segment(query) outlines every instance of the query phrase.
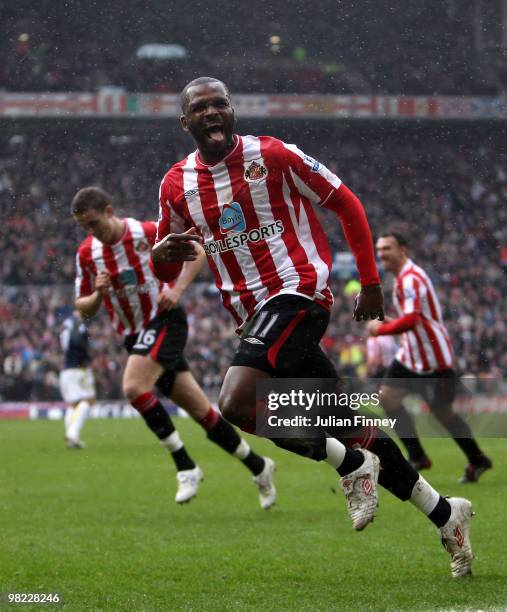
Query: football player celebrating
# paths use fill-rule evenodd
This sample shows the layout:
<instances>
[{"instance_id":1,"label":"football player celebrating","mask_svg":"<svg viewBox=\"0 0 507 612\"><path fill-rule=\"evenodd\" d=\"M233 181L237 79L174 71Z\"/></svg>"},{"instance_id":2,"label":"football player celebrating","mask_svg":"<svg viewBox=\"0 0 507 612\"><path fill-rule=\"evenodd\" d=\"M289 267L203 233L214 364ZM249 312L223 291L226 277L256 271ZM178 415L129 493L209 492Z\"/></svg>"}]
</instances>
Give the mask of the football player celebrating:
<instances>
[{"instance_id":1,"label":"football player celebrating","mask_svg":"<svg viewBox=\"0 0 507 612\"><path fill-rule=\"evenodd\" d=\"M378 238L376 247L379 258L385 270L394 273L393 302L400 317L381 323L373 321L366 324L370 336L378 339L401 334L401 345L394 359L384 375L384 381L381 387L382 405L388 415L396 418L396 431L409 452L409 460L417 470L431 468L431 463L418 438L413 419L402 404L403 398L410 392L420 393L426 400L431 411L469 459L461 483L477 482L484 471L492 467L492 462L478 446L469 427L460 415L453 412L452 405L456 394L457 376L454 367L455 359L449 334L445 326L438 297L428 274L408 257L408 246L405 238L398 233L386 233Z\"/></svg>"},{"instance_id":2,"label":"football player celebrating","mask_svg":"<svg viewBox=\"0 0 507 612\"><path fill-rule=\"evenodd\" d=\"M163 276L162 266L174 261L195 260L198 256L197 243L201 240L224 304L237 323L241 341L221 388L220 407L227 419L248 431L256 430L256 383L273 377L337 379L337 371L318 346L328 324L332 297L329 284L332 256L327 240L313 207L324 207L337 213L358 266L361 288L354 309L355 320L383 319L383 299L369 226L361 203L334 173L296 147L271 137L234 135L234 111L226 84L212 77L200 77L187 84L181 93L181 126L193 137L198 149L171 167L161 182L158 236L151 254L156 273ZM372 521L377 504L377 480L403 501L409 499L440 528L440 534L451 557L452 576L467 575L471 570L472 554L469 537L471 502L460 498L444 499L415 471L392 440L370 429L357 431L356 439L347 445L324 430L314 432L314 437L278 437L272 441L282 448L317 461L325 461L339 472L354 529L361 530Z\"/></svg>"},{"instance_id":3,"label":"football player celebrating","mask_svg":"<svg viewBox=\"0 0 507 612\"><path fill-rule=\"evenodd\" d=\"M176 503L186 502L196 495L203 473L188 453L170 417L153 391L155 386L165 395L187 411L205 430L209 439L240 460L251 472L258 488L261 507L267 509L275 503L276 491L273 481L275 465L271 459L257 455L231 425L214 409L193 376L184 355L188 329L185 311L177 304L182 294L201 268L204 260L202 249L195 261L166 267L165 272L172 279L170 285L157 279L150 266L150 252L158 226L153 222L115 216L111 196L94 186L79 190L72 200L71 211L76 222L89 234L78 249L76 260L76 307L84 318L92 317L104 306L117 332L124 337L124 345L129 354L123 377L123 390L132 405L142 416L146 424L171 454L177 469L178 489L176 495Z\"/></svg>"}]
</instances>

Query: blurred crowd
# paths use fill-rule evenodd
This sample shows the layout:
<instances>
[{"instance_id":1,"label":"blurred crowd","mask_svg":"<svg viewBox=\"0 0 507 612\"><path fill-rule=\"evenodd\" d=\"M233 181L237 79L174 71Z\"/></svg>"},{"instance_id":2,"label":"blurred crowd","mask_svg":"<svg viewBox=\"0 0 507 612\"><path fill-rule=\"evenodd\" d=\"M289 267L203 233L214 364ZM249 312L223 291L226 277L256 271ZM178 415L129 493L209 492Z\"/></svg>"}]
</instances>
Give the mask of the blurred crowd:
<instances>
[{"instance_id":1,"label":"blurred crowd","mask_svg":"<svg viewBox=\"0 0 507 612\"><path fill-rule=\"evenodd\" d=\"M179 92L187 81L199 75L208 74L227 80L232 89L240 93L412 94L495 95L505 87L505 65L496 62L495 39L501 36L488 22L499 25L501 14L477 14L476 3L457 0L435 0L431 2L403 2L403 9L373 0L352 1L321 0L317 3L295 0L288 4L265 0L233 3L217 0L210 6L197 0L190 10L182 10L177 3L163 3L158 0L136 0L127 4L116 0L100 5L96 3L74 3L71 10L62 10L62 4L47 0L0 4L2 35L0 39L0 88L12 91L93 91L106 86L121 87L131 91ZM184 47L184 58L140 59L136 51L144 44L176 44Z\"/></svg>"},{"instance_id":2,"label":"blurred crowd","mask_svg":"<svg viewBox=\"0 0 507 612\"><path fill-rule=\"evenodd\" d=\"M0 401L60 401L58 377L64 361L59 342L59 333L64 319L72 313L73 288L65 285L46 287L30 286L4 287L0 299ZM189 337L186 353L195 375L213 397L217 396L237 340L234 331L234 326L221 306L215 288L205 281L191 288L184 301L189 323ZM115 334L103 310L88 325L94 375L99 400L122 398L121 375L127 356L122 344L122 338Z\"/></svg>"},{"instance_id":3,"label":"blurred crowd","mask_svg":"<svg viewBox=\"0 0 507 612\"><path fill-rule=\"evenodd\" d=\"M292 124L275 132L289 141L294 141L337 173L362 198L375 236L387 229L401 231L408 239L412 256L432 277L442 302L444 315L454 343L460 372L474 375L507 376L507 284L505 272L507 265L507 163L501 136L492 131L481 139L445 128L439 138L425 128L417 132L382 133L336 132L328 125L307 130ZM179 135L156 138L151 132L122 134L96 131L90 127L70 134L66 129L44 136L27 133L0 136L0 275L3 283L0 300L0 397L4 399L58 399L57 375L62 363L57 334L63 317L71 311L74 274L74 255L81 236L70 214L68 205L77 188L97 183L115 196L117 214L156 219L158 186L166 168L190 149L190 141ZM199 380L216 395L236 342L232 321L222 307L207 269L185 300L191 328L188 356ZM336 300L324 347L344 375L365 376L364 327L352 321L353 290L349 282L353 275L338 264L332 284ZM89 325L100 398L113 398L121 395L120 374L125 357L103 314ZM348 251L337 219L330 211L321 211L334 253ZM392 279L384 278L387 296Z\"/></svg>"}]
</instances>

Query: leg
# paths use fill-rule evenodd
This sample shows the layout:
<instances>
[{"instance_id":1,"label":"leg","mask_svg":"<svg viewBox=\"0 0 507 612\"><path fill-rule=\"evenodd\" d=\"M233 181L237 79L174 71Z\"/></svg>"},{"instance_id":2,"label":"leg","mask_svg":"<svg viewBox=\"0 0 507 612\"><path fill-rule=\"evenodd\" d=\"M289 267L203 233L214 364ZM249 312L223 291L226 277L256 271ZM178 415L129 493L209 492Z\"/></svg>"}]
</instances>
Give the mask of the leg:
<instances>
[{"instance_id":1,"label":"leg","mask_svg":"<svg viewBox=\"0 0 507 612\"><path fill-rule=\"evenodd\" d=\"M77 403L73 403L67 405L65 409L64 423L65 429L65 437L66 443L68 443L69 437L69 431L71 427L73 414Z\"/></svg>"},{"instance_id":2,"label":"leg","mask_svg":"<svg viewBox=\"0 0 507 612\"><path fill-rule=\"evenodd\" d=\"M80 432L88 414L89 408L93 400L91 398L90 401L86 400L82 400L73 403L67 406L64 419L65 429L65 440L67 448L72 449L81 449L85 448L85 443L80 438Z\"/></svg>"},{"instance_id":3,"label":"leg","mask_svg":"<svg viewBox=\"0 0 507 612\"><path fill-rule=\"evenodd\" d=\"M69 368L61 372L60 379L60 389L63 397L68 405L66 410L65 417L66 444L68 448L78 449L86 447L80 439L80 434L85 421L88 415L89 409L95 398L95 387L93 374L90 368Z\"/></svg>"},{"instance_id":4,"label":"leg","mask_svg":"<svg viewBox=\"0 0 507 612\"><path fill-rule=\"evenodd\" d=\"M373 440L369 437L369 443L368 448L380 458L381 467L378 482L403 502L408 500L437 526L444 546L451 556L451 572L454 577L462 576L470 574L473 556L469 536L469 525L472 514L472 505L468 500L461 498L445 498L436 491L423 477L419 475L404 457L395 442L382 432Z\"/></svg>"},{"instance_id":5,"label":"leg","mask_svg":"<svg viewBox=\"0 0 507 612\"><path fill-rule=\"evenodd\" d=\"M66 431L67 447L70 448L85 448L85 445L80 438L81 431L85 421L87 418L90 408L94 401L94 398L90 397L91 398L82 399L72 405L72 408L68 408L65 418Z\"/></svg>"},{"instance_id":6,"label":"leg","mask_svg":"<svg viewBox=\"0 0 507 612\"><path fill-rule=\"evenodd\" d=\"M178 475L186 476L190 472L199 471L199 480L202 479L202 473L188 454L170 417L152 390L156 382L163 373L163 367L147 356L132 354L128 358L123 377L123 390L125 395L143 418L150 429L170 452L172 456L178 471ZM188 501L185 491L182 498L177 496L176 502ZM197 488L191 497L197 493Z\"/></svg>"},{"instance_id":7,"label":"leg","mask_svg":"<svg viewBox=\"0 0 507 612\"><path fill-rule=\"evenodd\" d=\"M198 487L203 475L202 471L189 456L172 421L153 391L155 384L169 397L177 370L188 369L182 354L187 337L188 328L185 314L182 308L175 308L158 314L138 336L129 336L125 341L125 347L130 355L124 374L124 391L134 407L140 412L148 426L160 440L162 444L170 451L178 471L177 478L179 485L175 501L179 503L188 501L197 494Z\"/></svg>"},{"instance_id":8,"label":"leg","mask_svg":"<svg viewBox=\"0 0 507 612\"><path fill-rule=\"evenodd\" d=\"M393 386L383 382L380 389L381 404L386 413L391 417L395 417L396 421L394 428L400 439L406 448L409 454L409 460L419 469L430 468L431 462L422 447L415 428L415 424L413 418L407 411L401 402L408 393L408 389L404 387Z\"/></svg>"},{"instance_id":9,"label":"leg","mask_svg":"<svg viewBox=\"0 0 507 612\"><path fill-rule=\"evenodd\" d=\"M313 302L304 298L288 295L281 295L268 302L246 326L232 364L225 377L219 400L222 413L226 418L246 431L255 432L256 420L256 382L271 377L314 378L327 378L338 379L335 368L318 347L329 321L329 312ZM340 483L347 498L349 512L355 529L360 530L372 521L378 502L376 487L379 466L378 458L367 451L357 451L347 448L337 439L327 436L324 430L315 428L312 437L288 438L277 438L274 442L282 448L317 461L326 460L342 477Z\"/></svg>"},{"instance_id":10,"label":"leg","mask_svg":"<svg viewBox=\"0 0 507 612\"><path fill-rule=\"evenodd\" d=\"M318 461L325 460L342 476L341 483L347 497L349 511L355 530L361 530L372 520L377 504L377 498L375 489L378 472L378 459L371 453L348 449L337 439L326 437L325 431L321 431L319 437L309 438L280 438L272 440L276 445L296 454ZM250 432L255 433L256 393L256 380L269 377L267 373L251 367L233 366L227 372L221 391L219 403L224 416L242 428ZM370 482L370 487L364 487L366 481ZM359 483L363 487L359 491Z\"/></svg>"},{"instance_id":11,"label":"leg","mask_svg":"<svg viewBox=\"0 0 507 612\"><path fill-rule=\"evenodd\" d=\"M272 378L266 372L250 367L232 365L226 374L219 397L219 404L221 411L225 418L242 429L251 433L255 433L256 421L256 382L260 379ZM295 453L304 456L320 461L326 458L326 437L324 431L319 438L307 438L301 439L295 438L277 439L272 441L278 446Z\"/></svg>"},{"instance_id":12,"label":"leg","mask_svg":"<svg viewBox=\"0 0 507 612\"><path fill-rule=\"evenodd\" d=\"M238 459L250 470L259 489L261 507L266 510L276 502L276 490L273 483L274 462L269 458L265 458L258 455L253 451L245 440L241 438L232 425L223 418L221 414L212 408L208 399L190 371L181 371L176 374L171 393L171 399L177 404L183 408L205 429L210 440Z\"/></svg>"},{"instance_id":13,"label":"leg","mask_svg":"<svg viewBox=\"0 0 507 612\"><path fill-rule=\"evenodd\" d=\"M242 439L231 425L223 418L221 414L212 408L208 399L190 371L180 371L176 375L171 394L171 399L189 413L206 431L209 439L231 454L236 456L243 461L256 476L264 469L264 460L251 451L247 443ZM248 457L252 461L245 461Z\"/></svg>"},{"instance_id":14,"label":"leg","mask_svg":"<svg viewBox=\"0 0 507 612\"><path fill-rule=\"evenodd\" d=\"M452 407L456 394L457 378L453 370L449 370L442 373L439 378L434 380L431 389L432 393L428 401L431 411L435 417L448 432L467 457L469 463L465 469L465 473L460 482L465 483L476 482L484 472L492 467L492 462L479 447L466 421L459 415L453 412Z\"/></svg>"}]
</instances>

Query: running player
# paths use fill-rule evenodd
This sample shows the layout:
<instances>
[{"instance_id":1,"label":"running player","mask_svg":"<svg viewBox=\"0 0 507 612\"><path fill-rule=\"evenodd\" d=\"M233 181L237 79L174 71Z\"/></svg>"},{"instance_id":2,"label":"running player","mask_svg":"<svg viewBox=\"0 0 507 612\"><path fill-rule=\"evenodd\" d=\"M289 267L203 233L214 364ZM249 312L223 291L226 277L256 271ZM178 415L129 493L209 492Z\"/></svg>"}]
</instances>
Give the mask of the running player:
<instances>
[{"instance_id":1,"label":"running player","mask_svg":"<svg viewBox=\"0 0 507 612\"><path fill-rule=\"evenodd\" d=\"M158 237L151 254L156 273L163 277L162 266L175 261L194 261L198 256L197 242L202 241L224 304L237 322L241 342L223 383L219 404L225 417L246 430L255 431L256 381L273 377L337 378L336 370L318 345L327 326L332 298L328 283L332 259L327 239L312 207L319 206L336 211L356 260L361 284L354 311L355 320L383 319L383 300L370 231L361 202L331 171L296 147L271 138L234 135L234 112L227 87L219 80L203 76L186 85L181 96L182 109L181 124L196 142L197 150L170 168L161 183ZM354 529L360 530L372 521L377 503L377 480L400 499L409 500L440 528L440 534L450 555L453 577L471 573L472 554L469 537L471 502L460 498L444 499L410 466L392 440L369 430L356 432L361 449L347 448L341 441L321 431L313 438L278 438L273 441L282 448L317 461L325 461L338 471Z\"/></svg>"},{"instance_id":2,"label":"running player","mask_svg":"<svg viewBox=\"0 0 507 612\"><path fill-rule=\"evenodd\" d=\"M123 388L125 395L163 445L169 450L176 465L178 486L176 503L186 502L196 495L203 474L201 469L188 454L172 421L160 401L153 392L155 386L165 395L187 411L206 431L209 439L240 460L251 472L258 488L261 507L267 509L275 503L276 492L273 482L274 462L253 452L246 441L240 437L234 428L213 408L194 378L184 357L184 349L187 338L187 322L185 312L178 304L179 299L200 269L204 260L204 253L200 253L196 261L170 267L173 280L171 287L157 280L149 266L151 245L155 242L157 223L117 217L114 213L111 197L101 189L90 187L79 190L72 200L71 211L77 223L89 234L77 250L76 307L85 318L93 317L103 303L117 332L124 336L124 345L129 354L123 377Z\"/></svg>"},{"instance_id":3,"label":"running player","mask_svg":"<svg viewBox=\"0 0 507 612\"><path fill-rule=\"evenodd\" d=\"M382 405L387 413L396 418L396 429L409 454L409 460L417 470L430 468L432 463L423 448L417 435L413 418L402 404L403 398L410 392L420 393L427 402L432 413L448 432L467 457L469 463L460 482L467 483L476 482L484 472L492 467L492 462L478 446L467 423L452 410L458 380L454 368L455 360L450 338L442 317L441 307L433 285L427 274L408 257L408 247L406 239L398 233L387 233L379 237L376 245L378 256L385 270L393 273L396 277L393 288L393 303L400 317L383 323L371 322L366 326L370 335L379 338L388 335L401 334L401 346L385 375L385 380L381 387Z\"/></svg>"},{"instance_id":4,"label":"running player","mask_svg":"<svg viewBox=\"0 0 507 612\"><path fill-rule=\"evenodd\" d=\"M59 382L61 395L67 404L64 420L65 428L65 441L68 448L75 449L81 449L86 446L80 438L80 434L96 394L93 372L90 366L91 360L89 349L89 341L87 329L78 312L74 311L72 315L64 320L60 333L60 342L64 355L64 367L60 373Z\"/></svg>"}]
</instances>

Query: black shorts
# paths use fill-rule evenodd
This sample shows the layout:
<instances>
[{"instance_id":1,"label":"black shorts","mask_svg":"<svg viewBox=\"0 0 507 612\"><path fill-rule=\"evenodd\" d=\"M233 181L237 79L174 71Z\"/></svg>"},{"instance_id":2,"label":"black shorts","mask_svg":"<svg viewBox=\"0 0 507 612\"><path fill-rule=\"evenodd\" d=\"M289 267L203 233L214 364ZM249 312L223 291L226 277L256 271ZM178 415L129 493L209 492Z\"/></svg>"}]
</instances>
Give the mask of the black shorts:
<instances>
[{"instance_id":1,"label":"black shorts","mask_svg":"<svg viewBox=\"0 0 507 612\"><path fill-rule=\"evenodd\" d=\"M388 370L388 368L381 366L372 374L367 378L376 379L381 379L385 377L386 373Z\"/></svg>"},{"instance_id":2,"label":"black shorts","mask_svg":"<svg viewBox=\"0 0 507 612\"><path fill-rule=\"evenodd\" d=\"M395 359L391 364L384 375L383 384L398 388L406 389L408 392L417 394L424 398L432 410L450 407L455 399L458 385L458 377L453 369L447 369L427 374L418 374L408 369Z\"/></svg>"},{"instance_id":3,"label":"black shorts","mask_svg":"<svg viewBox=\"0 0 507 612\"><path fill-rule=\"evenodd\" d=\"M184 356L184 350L188 335L188 325L185 312L181 306L161 313L152 319L146 327L139 333L130 335L125 338L124 345L129 354L149 356L164 368L164 372L155 385L166 395L170 393L175 377L178 372L190 370L189 366Z\"/></svg>"},{"instance_id":4,"label":"black shorts","mask_svg":"<svg viewBox=\"0 0 507 612\"><path fill-rule=\"evenodd\" d=\"M337 378L336 369L320 348L319 343L328 325L330 314L325 308L308 299L294 295L282 294L270 300L247 324L241 335L241 340L232 362L232 366L246 366L264 371L273 377L284 378Z\"/></svg>"}]
</instances>

